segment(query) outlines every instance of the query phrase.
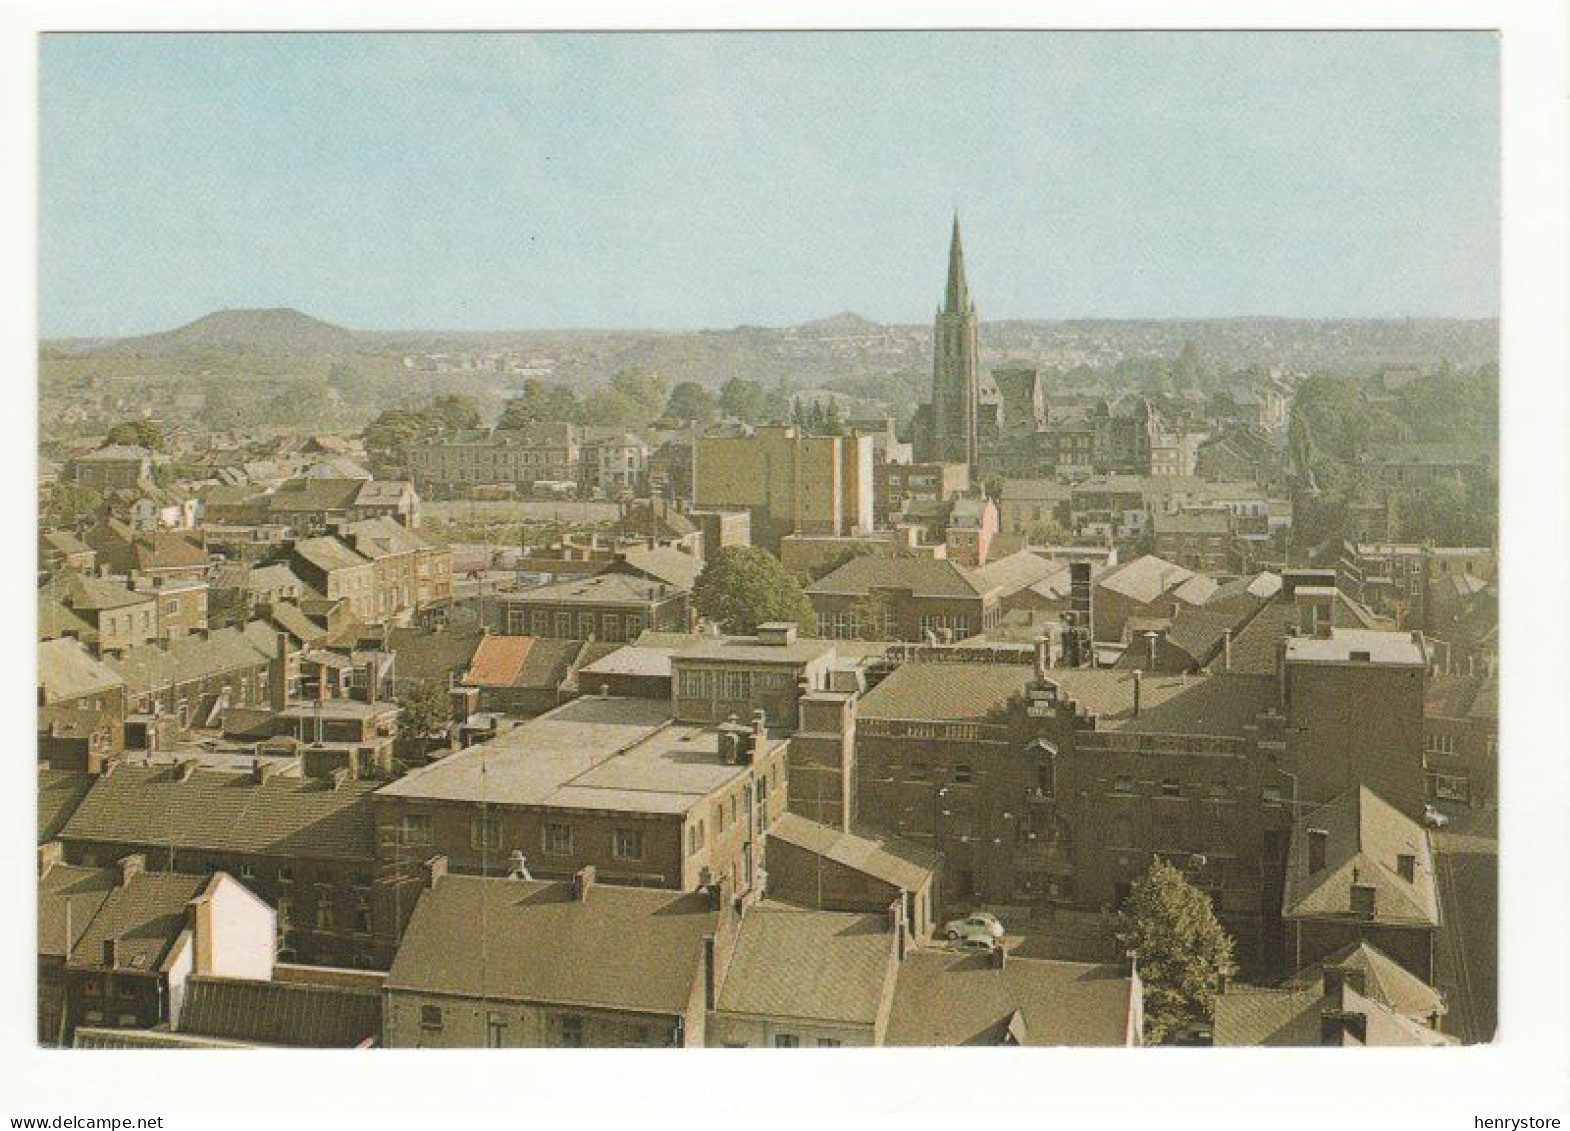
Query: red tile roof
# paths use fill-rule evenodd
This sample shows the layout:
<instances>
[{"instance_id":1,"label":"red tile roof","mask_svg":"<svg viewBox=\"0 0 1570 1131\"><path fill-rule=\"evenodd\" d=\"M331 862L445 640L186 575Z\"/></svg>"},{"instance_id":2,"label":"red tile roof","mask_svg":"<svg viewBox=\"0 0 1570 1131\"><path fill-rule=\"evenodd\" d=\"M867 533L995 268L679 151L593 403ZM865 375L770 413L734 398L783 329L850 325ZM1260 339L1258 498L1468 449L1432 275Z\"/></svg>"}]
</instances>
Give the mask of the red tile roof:
<instances>
[{"instance_id":1,"label":"red tile roof","mask_svg":"<svg viewBox=\"0 0 1570 1131\"><path fill-rule=\"evenodd\" d=\"M533 638L525 636L486 636L481 640L462 682L470 686L511 687L518 677L534 642Z\"/></svg>"}]
</instances>

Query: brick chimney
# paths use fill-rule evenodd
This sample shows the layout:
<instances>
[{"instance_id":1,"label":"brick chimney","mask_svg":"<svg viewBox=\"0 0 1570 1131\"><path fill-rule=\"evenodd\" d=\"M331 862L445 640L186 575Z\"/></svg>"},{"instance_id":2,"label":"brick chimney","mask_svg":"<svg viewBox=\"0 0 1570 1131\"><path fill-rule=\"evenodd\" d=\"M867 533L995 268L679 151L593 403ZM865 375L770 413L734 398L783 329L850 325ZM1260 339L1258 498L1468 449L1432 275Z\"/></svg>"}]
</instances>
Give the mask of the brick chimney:
<instances>
[{"instance_id":1,"label":"brick chimney","mask_svg":"<svg viewBox=\"0 0 1570 1131\"><path fill-rule=\"evenodd\" d=\"M281 631L276 634L276 655L268 666L268 681L269 707L275 713L280 713L287 708L288 692L288 669L290 654L290 639L287 633Z\"/></svg>"},{"instance_id":2,"label":"brick chimney","mask_svg":"<svg viewBox=\"0 0 1570 1131\"><path fill-rule=\"evenodd\" d=\"M146 869L146 862L145 855L138 853L132 853L118 860L119 879L118 886L123 887L128 886L135 877L144 873Z\"/></svg>"},{"instance_id":3,"label":"brick chimney","mask_svg":"<svg viewBox=\"0 0 1570 1131\"><path fill-rule=\"evenodd\" d=\"M253 758L251 777L253 784L260 785L268 781L275 773L277 768L275 764L270 761L259 758Z\"/></svg>"},{"instance_id":4,"label":"brick chimney","mask_svg":"<svg viewBox=\"0 0 1570 1131\"><path fill-rule=\"evenodd\" d=\"M596 881L596 868L592 865L586 865L575 873L571 882L572 898L576 901L581 902L586 901L589 892Z\"/></svg>"},{"instance_id":5,"label":"brick chimney","mask_svg":"<svg viewBox=\"0 0 1570 1131\"><path fill-rule=\"evenodd\" d=\"M186 759L179 762L176 767L176 774L179 782L188 782L194 775L200 764L197 759Z\"/></svg>"},{"instance_id":6,"label":"brick chimney","mask_svg":"<svg viewBox=\"0 0 1570 1131\"><path fill-rule=\"evenodd\" d=\"M424 864L424 880L426 888L434 888L440 880L446 876L448 869L448 858L444 855L438 855L430 858Z\"/></svg>"},{"instance_id":7,"label":"brick chimney","mask_svg":"<svg viewBox=\"0 0 1570 1131\"><path fill-rule=\"evenodd\" d=\"M38 846L37 851L38 874L39 878L45 877L55 865L63 863L63 845L57 841L51 841Z\"/></svg>"},{"instance_id":8,"label":"brick chimney","mask_svg":"<svg viewBox=\"0 0 1570 1131\"><path fill-rule=\"evenodd\" d=\"M1308 870L1310 875L1316 874L1326 866L1328 831L1320 828L1310 828L1306 831L1308 850Z\"/></svg>"}]
</instances>

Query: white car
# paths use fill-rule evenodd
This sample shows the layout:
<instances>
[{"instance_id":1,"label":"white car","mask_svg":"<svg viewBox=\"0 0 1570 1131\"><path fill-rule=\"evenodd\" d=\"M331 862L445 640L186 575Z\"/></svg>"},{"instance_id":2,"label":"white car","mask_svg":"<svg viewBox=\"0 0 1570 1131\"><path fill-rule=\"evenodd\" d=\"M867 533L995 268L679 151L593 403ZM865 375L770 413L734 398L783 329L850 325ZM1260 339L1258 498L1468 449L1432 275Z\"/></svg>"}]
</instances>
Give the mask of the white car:
<instances>
[{"instance_id":1,"label":"white car","mask_svg":"<svg viewBox=\"0 0 1570 1131\"><path fill-rule=\"evenodd\" d=\"M1423 820L1428 827L1439 829L1446 828L1450 822L1450 818L1443 812L1433 805L1429 804L1424 807Z\"/></svg>"},{"instance_id":2,"label":"white car","mask_svg":"<svg viewBox=\"0 0 1570 1131\"><path fill-rule=\"evenodd\" d=\"M985 911L972 914L965 918L949 921L945 927L946 936L951 941L977 936L985 936L992 939L998 939L1004 936L1004 927L996 917Z\"/></svg>"}]
</instances>

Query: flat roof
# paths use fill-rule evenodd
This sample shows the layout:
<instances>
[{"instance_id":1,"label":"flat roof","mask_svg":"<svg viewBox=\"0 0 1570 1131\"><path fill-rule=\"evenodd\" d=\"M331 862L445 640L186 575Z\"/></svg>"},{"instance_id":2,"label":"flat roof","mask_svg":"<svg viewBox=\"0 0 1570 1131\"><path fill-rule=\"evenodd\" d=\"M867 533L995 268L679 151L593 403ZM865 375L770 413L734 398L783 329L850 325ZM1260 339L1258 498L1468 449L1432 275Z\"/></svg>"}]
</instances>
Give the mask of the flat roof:
<instances>
[{"instance_id":1,"label":"flat roof","mask_svg":"<svg viewBox=\"0 0 1570 1131\"><path fill-rule=\"evenodd\" d=\"M749 769L721 760L715 729L673 723L668 702L633 698L588 696L573 701L479 745L468 748L388 784L378 792L386 796L435 801L481 801L504 805L625 811L657 815L681 815Z\"/></svg>"},{"instance_id":2,"label":"flat roof","mask_svg":"<svg viewBox=\"0 0 1570 1131\"><path fill-rule=\"evenodd\" d=\"M1294 663L1344 663L1356 661L1391 665L1426 666L1426 650L1413 633L1365 629L1333 628L1329 637L1289 637L1286 642L1286 661Z\"/></svg>"},{"instance_id":3,"label":"flat roof","mask_svg":"<svg viewBox=\"0 0 1570 1131\"><path fill-rule=\"evenodd\" d=\"M734 637L705 637L672 657L674 661L717 661L805 663L835 652L836 642L816 639L799 639L790 644L761 644L757 637L738 636Z\"/></svg>"}]
</instances>

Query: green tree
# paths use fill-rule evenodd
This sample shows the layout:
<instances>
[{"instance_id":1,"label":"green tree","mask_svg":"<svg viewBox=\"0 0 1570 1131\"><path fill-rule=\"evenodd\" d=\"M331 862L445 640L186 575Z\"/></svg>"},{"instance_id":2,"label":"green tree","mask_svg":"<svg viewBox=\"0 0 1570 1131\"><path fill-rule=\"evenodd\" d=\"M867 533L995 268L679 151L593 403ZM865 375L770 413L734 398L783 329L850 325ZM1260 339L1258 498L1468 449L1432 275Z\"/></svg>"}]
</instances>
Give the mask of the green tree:
<instances>
[{"instance_id":1,"label":"green tree","mask_svg":"<svg viewBox=\"0 0 1570 1131\"><path fill-rule=\"evenodd\" d=\"M1116 938L1134 954L1142 982L1146 1037L1154 1044L1168 1040L1188 1024L1212 1018L1220 977L1233 968L1233 941L1216 918L1210 898L1191 883L1177 867L1156 856L1145 875L1137 881L1122 912Z\"/></svg>"},{"instance_id":2,"label":"green tree","mask_svg":"<svg viewBox=\"0 0 1570 1131\"><path fill-rule=\"evenodd\" d=\"M536 422L572 422L579 416L577 400L571 389L561 385L548 384L536 379L525 380L521 395L506 402L498 427L504 429L519 429Z\"/></svg>"},{"instance_id":3,"label":"green tree","mask_svg":"<svg viewBox=\"0 0 1570 1131\"><path fill-rule=\"evenodd\" d=\"M448 394L435 398L428 411L438 431L446 433L478 429L482 422L480 412L473 398L459 394Z\"/></svg>"},{"instance_id":4,"label":"green tree","mask_svg":"<svg viewBox=\"0 0 1570 1131\"><path fill-rule=\"evenodd\" d=\"M630 427L643 427L661 415L666 405L669 394L667 383L660 375L633 368L619 371L611 378L610 389L631 401L638 408Z\"/></svg>"},{"instance_id":5,"label":"green tree","mask_svg":"<svg viewBox=\"0 0 1570 1131\"><path fill-rule=\"evenodd\" d=\"M686 423L707 423L715 416L718 406L717 400L708 389L694 381L683 381L673 388L665 408L664 415Z\"/></svg>"},{"instance_id":6,"label":"green tree","mask_svg":"<svg viewBox=\"0 0 1570 1131\"><path fill-rule=\"evenodd\" d=\"M405 736L417 740L423 740L444 735L453 722L451 702L446 690L437 683L420 682L398 699L400 708L399 729Z\"/></svg>"},{"instance_id":7,"label":"green tree","mask_svg":"<svg viewBox=\"0 0 1570 1131\"><path fill-rule=\"evenodd\" d=\"M653 417L642 404L615 388L598 388L588 393L579 405L578 420L581 424L613 428L640 428L646 426Z\"/></svg>"},{"instance_id":8,"label":"green tree","mask_svg":"<svg viewBox=\"0 0 1570 1131\"><path fill-rule=\"evenodd\" d=\"M53 485L43 508L44 525L79 530L96 522L103 509L104 498L92 488L61 479Z\"/></svg>"},{"instance_id":9,"label":"green tree","mask_svg":"<svg viewBox=\"0 0 1570 1131\"><path fill-rule=\"evenodd\" d=\"M747 634L755 631L758 624L774 621L796 622L805 631L811 631L815 622L812 607L799 585L774 556L756 546L724 547L709 557L694 586L694 599L700 615L719 624L730 633Z\"/></svg>"},{"instance_id":10,"label":"green tree","mask_svg":"<svg viewBox=\"0 0 1570 1131\"><path fill-rule=\"evenodd\" d=\"M156 421L144 417L118 423L110 429L106 438L106 445L126 445L140 447L153 451L161 451L164 446L164 436L162 428Z\"/></svg>"},{"instance_id":11,"label":"green tree","mask_svg":"<svg viewBox=\"0 0 1570 1131\"><path fill-rule=\"evenodd\" d=\"M761 383L732 375L720 389L719 406L722 413L750 424L762 423L765 418L769 397Z\"/></svg>"}]
</instances>

